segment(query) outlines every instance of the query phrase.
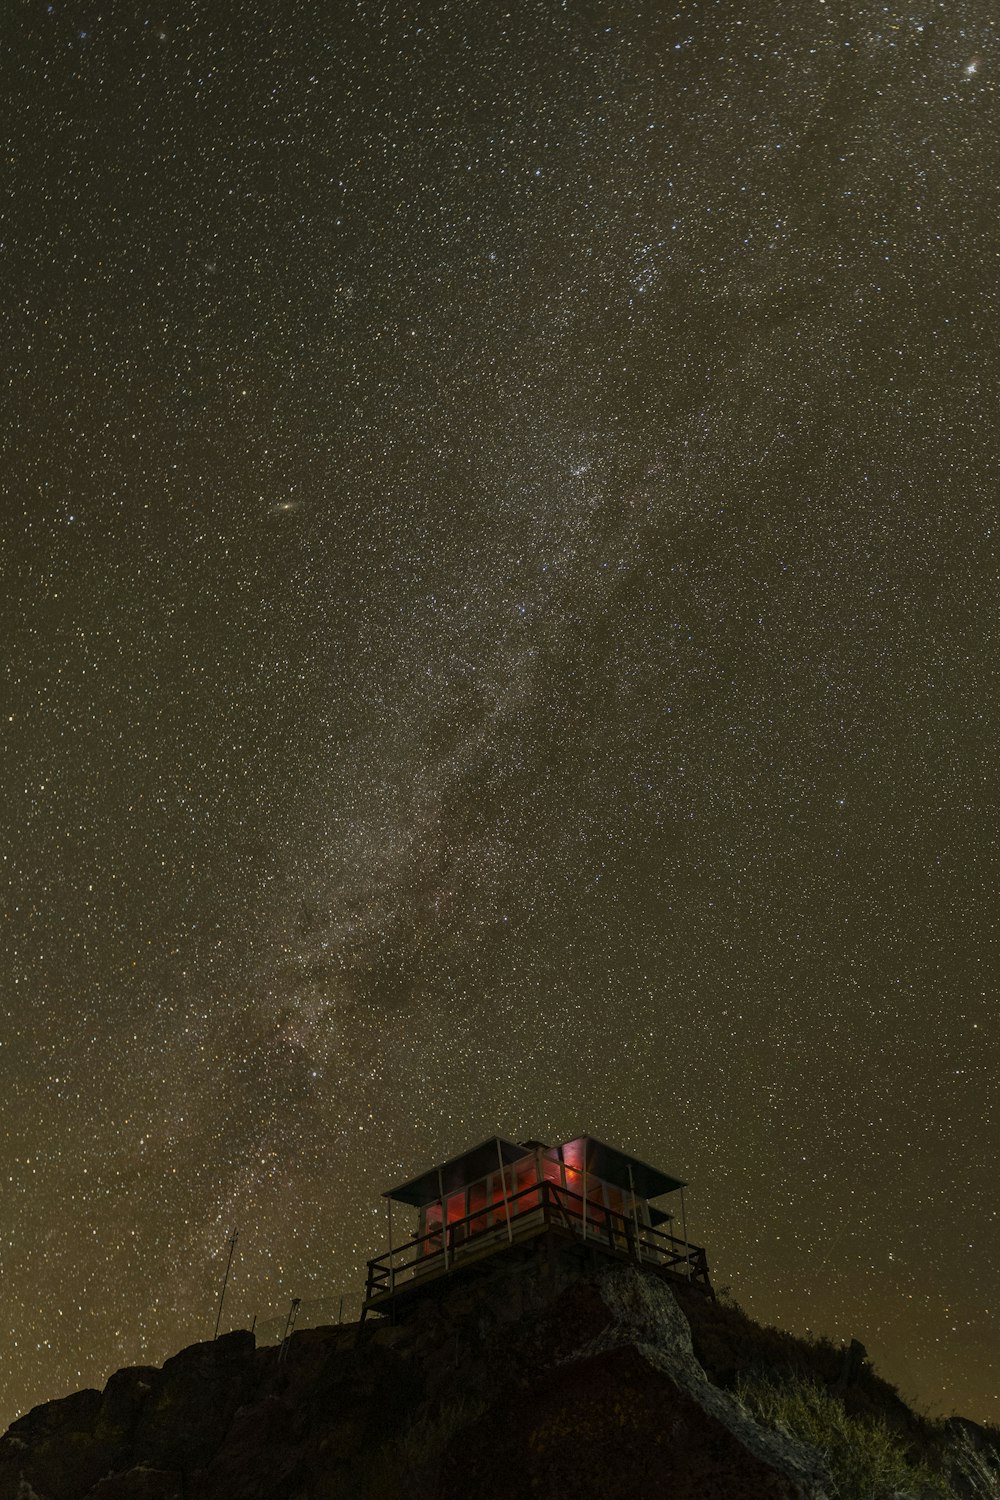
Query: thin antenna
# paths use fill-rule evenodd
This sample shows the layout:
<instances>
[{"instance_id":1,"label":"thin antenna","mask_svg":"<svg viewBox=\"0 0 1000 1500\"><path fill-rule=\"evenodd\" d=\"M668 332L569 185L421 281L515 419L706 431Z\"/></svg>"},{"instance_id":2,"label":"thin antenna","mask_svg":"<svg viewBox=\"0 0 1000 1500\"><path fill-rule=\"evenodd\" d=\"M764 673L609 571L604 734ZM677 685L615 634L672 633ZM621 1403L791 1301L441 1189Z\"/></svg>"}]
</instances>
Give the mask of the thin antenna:
<instances>
[{"instance_id":1,"label":"thin antenna","mask_svg":"<svg viewBox=\"0 0 1000 1500\"><path fill-rule=\"evenodd\" d=\"M229 1242L229 1253L221 1290L213 1337L213 1341L217 1339L219 1331L227 1285L238 1235L238 1230L234 1229Z\"/></svg>"},{"instance_id":2,"label":"thin antenna","mask_svg":"<svg viewBox=\"0 0 1000 1500\"><path fill-rule=\"evenodd\" d=\"M294 1326L300 1305L301 1298L292 1298L278 1357L278 1364L283 1363L286 1355L291 1332Z\"/></svg>"}]
</instances>

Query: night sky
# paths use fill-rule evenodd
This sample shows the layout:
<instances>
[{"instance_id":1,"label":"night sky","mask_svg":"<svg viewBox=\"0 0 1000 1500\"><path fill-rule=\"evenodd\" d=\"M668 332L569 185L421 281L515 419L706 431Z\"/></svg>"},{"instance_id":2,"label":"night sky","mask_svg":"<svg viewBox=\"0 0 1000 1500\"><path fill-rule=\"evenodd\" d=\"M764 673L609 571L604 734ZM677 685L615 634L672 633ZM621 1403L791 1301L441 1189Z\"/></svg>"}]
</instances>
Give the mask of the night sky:
<instances>
[{"instance_id":1,"label":"night sky","mask_svg":"<svg viewBox=\"0 0 1000 1500\"><path fill-rule=\"evenodd\" d=\"M385 1232L380 1190L492 1133L559 1141L587 1130L690 1180L690 1231L755 1318L865 1342L879 1369L924 1407L1000 1420L996 766L1000 24L994 0L553 0L123 5L12 0L3 15L2 355L2 1047L0 1418L211 1334L228 1233L241 1230L224 1327L357 1293Z\"/></svg>"}]
</instances>

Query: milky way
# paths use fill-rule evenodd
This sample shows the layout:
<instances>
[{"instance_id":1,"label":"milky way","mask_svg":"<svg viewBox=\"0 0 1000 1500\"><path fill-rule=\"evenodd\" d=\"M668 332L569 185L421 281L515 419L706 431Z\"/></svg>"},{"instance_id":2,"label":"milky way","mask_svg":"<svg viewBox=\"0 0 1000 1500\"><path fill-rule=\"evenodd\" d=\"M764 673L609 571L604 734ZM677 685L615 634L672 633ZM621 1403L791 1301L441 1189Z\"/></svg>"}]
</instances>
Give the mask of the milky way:
<instances>
[{"instance_id":1,"label":"milky way","mask_svg":"<svg viewBox=\"0 0 1000 1500\"><path fill-rule=\"evenodd\" d=\"M211 1334L228 1233L240 1227L225 1323L272 1325L297 1295L314 1316L355 1315L367 1257L383 1246L380 1189L490 1134L560 1140L588 1130L691 1180L691 1230L715 1272L756 1318L865 1341L880 1370L923 1405L1000 1420L996 1155L996 424L1000 33L987 0L893 5L796 0L656 5L519 0L508 6L293 3L226 14L198 0L134 11L55 2L7 16L3 270L3 841L3 1416Z\"/></svg>"}]
</instances>

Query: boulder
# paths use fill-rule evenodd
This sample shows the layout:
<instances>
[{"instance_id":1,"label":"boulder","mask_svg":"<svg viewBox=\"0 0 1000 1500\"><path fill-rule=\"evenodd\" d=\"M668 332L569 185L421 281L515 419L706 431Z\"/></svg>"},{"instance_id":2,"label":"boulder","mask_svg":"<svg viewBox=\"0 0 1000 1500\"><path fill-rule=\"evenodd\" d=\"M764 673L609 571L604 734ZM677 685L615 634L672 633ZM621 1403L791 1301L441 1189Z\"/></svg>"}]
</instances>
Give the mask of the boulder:
<instances>
[{"instance_id":1,"label":"boulder","mask_svg":"<svg viewBox=\"0 0 1000 1500\"><path fill-rule=\"evenodd\" d=\"M180 1474L167 1472L142 1466L138 1466L103 1478L87 1495L85 1500L185 1500L184 1480Z\"/></svg>"},{"instance_id":2,"label":"boulder","mask_svg":"<svg viewBox=\"0 0 1000 1500\"><path fill-rule=\"evenodd\" d=\"M80 1500L101 1472L100 1459L95 1453L94 1430L101 1404L101 1392L86 1389L35 1408L13 1423L0 1442L0 1500L27 1500L31 1492L39 1500Z\"/></svg>"},{"instance_id":3,"label":"boulder","mask_svg":"<svg viewBox=\"0 0 1000 1500\"><path fill-rule=\"evenodd\" d=\"M225 1441L208 1465L194 1476L190 1491L201 1500L279 1500L290 1493L303 1470L303 1439L301 1417L284 1399L273 1393L236 1412Z\"/></svg>"},{"instance_id":4,"label":"boulder","mask_svg":"<svg viewBox=\"0 0 1000 1500\"><path fill-rule=\"evenodd\" d=\"M237 1409L246 1403L253 1390L255 1378L255 1343L252 1333L238 1330L214 1340L190 1346L166 1362L139 1415L132 1442L133 1463L168 1472L189 1472L207 1465L222 1444Z\"/></svg>"},{"instance_id":5,"label":"boulder","mask_svg":"<svg viewBox=\"0 0 1000 1500\"><path fill-rule=\"evenodd\" d=\"M783 1468L756 1455L727 1425L634 1348L624 1347L567 1363L550 1371L523 1393L502 1402L451 1441L442 1465L439 1500L518 1500L529 1494L545 1494L555 1500L608 1500L609 1496L640 1494L654 1500L818 1500L824 1491L797 1481Z\"/></svg>"},{"instance_id":6,"label":"boulder","mask_svg":"<svg viewBox=\"0 0 1000 1500\"><path fill-rule=\"evenodd\" d=\"M506 1395L483 1416L450 1440L441 1467L442 1500L491 1496L501 1500L536 1492L582 1500L640 1491L656 1500L826 1500L831 1481L817 1453L801 1444L760 1426L733 1397L711 1385L693 1353L689 1325L667 1285L630 1267L614 1267L558 1297L536 1332L540 1373Z\"/></svg>"}]
</instances>

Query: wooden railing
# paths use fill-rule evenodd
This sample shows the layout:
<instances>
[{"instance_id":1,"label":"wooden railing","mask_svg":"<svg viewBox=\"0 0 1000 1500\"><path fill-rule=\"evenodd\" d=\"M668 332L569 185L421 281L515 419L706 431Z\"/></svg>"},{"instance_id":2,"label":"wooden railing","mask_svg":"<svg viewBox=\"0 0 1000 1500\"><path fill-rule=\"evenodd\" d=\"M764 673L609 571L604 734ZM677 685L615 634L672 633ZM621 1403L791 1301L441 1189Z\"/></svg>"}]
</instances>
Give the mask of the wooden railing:
<instances>
[{"instance_id":1,"label":"wooden railing","mask_svg":"<svg viewBox=\"0 0 1000 1500\"><path fill-rule=\"evenodd\" d=\"M394 1292L399 1284L445 1273L474 1253L485 1252L492 1246L497 1249L531 1231L550 1230L561 1231L634 1262L664 1269L693 1281L704 1290L711 1292L705 1249L645 1224L634 1215L619 1213L586 1200L579 1195L550 1181L541 1181L507 1197L505 1204L493 1203L448 1224L414 1238L369 1261L365 1303Z\"/></svg>"}]
</instances>

